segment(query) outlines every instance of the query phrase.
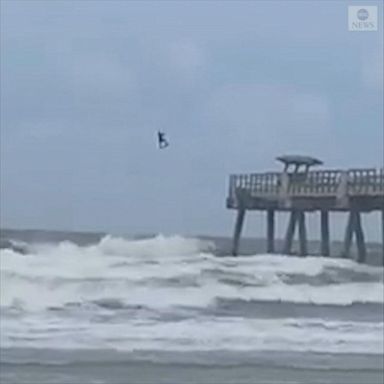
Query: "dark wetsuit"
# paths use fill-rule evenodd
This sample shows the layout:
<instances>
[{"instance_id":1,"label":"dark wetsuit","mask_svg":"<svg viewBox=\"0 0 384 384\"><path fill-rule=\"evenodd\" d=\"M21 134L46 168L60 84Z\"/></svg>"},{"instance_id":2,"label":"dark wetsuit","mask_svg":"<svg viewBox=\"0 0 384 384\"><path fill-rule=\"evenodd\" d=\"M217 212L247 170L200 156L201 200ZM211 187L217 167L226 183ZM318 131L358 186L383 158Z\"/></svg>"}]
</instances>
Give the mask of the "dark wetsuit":
<instances>
[{"instance_id":1,"label":"dark wetsuit","mask_svg":"<svg viewBox=\"0 0 384 384\"><path fill-rule=\"evenodd\" d=\"M169 144L165 137L165 133L161 132L158 132L158 140L159 148L164 149L162 148L167 148L165 147L169 146Z\"/></svg>"}]
</instances>

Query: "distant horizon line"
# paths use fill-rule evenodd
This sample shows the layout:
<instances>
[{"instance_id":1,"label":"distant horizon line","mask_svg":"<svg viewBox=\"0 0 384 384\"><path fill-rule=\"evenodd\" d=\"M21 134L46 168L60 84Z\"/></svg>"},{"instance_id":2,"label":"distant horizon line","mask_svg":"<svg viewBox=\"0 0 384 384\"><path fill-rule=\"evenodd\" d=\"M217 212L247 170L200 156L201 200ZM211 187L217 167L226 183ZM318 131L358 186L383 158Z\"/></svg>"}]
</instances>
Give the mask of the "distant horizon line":
<instances>
[{"instance_id":1,"label":"distant horizon line","mask_svg":"<svg viewBox=\"0 0 384 384\"><path fill-rule=\"evenodd\" d=\"M163 235L166 237L177 236L188 238L205 239L215 239L232 240L232 234L225 235L203 234L186 234L180 233L164 234L160 232L151 232L123 233L116 233L103 231L81 230L72 230L52 229L14 228L0 226L0 238L3 231L4 232L13 232L36 233L48 233L65 235L63 234L76 235L88 235L100 237L103 236L115 236L139 238L148 238ZM266 241L266 238L262 237L257 237L245 236L242 240L251 241ZM367 244L381 246L381 241L367 241ZM342 244L344 240L336 239L331 241L332 244ZM311 243L320 241L320 239L313 238L307 240ZM279 242L284 241L283 237L275 239Z\"/></svg>"}]
</instances>

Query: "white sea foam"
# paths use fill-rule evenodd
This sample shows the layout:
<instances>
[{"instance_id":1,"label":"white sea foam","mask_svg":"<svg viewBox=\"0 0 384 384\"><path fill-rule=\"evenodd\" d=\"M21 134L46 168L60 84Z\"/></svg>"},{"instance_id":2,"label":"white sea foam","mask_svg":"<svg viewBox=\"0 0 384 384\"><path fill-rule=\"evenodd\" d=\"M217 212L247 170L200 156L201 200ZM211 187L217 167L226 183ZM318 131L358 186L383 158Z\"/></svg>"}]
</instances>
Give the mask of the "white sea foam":
<instances>
[{"instance_id":1,"label":"white sea foam","mask_svg":"<svg viewBox=\"0 0 384 384\"><path fill-rule=\"evenodd\" d=\"M203 315L176 322L157 320L146 316L143 307L160 312L178 313L185 307L208 309L216 304L219 299L250 301L272 301L346 306L355 303L373 303L382 304L384 300L382 268L359 265L352 261L313 257L302 258L279 255L263 255L255 257L219 258L212 255L213 244L197 240L162 236L144 240L127 240L108 236L95 245L82 247L66 242L58 244L34 246L26 256L7 249L1 251L0 305L5 310L1 334L3 345L48 346L53 342L70 347L110 347L124 349L223 349L230 348L242 350L277 349L351 352L356 351L378 353L382 344L383 323L337 323L322 319L276 319L208 318ZM141 308L132 319L117 320L119 308L132 308L133 305ZM94 321L99 316L108 318L108 322ZM96 303L110 303L104 306Z\"/></svg>"},{"instance_id":2,"label":"white sea foam","mask_svg":"<svg viewBox=\"0 0 384 384\"><path fill-rule=\"evenodd\" d=\"M383 354L383 323L370 323L342 322L307 319L253 319L231 318L216 319L210 318L195 319L173 322L155 322L147 320L137 319L117 323L99 322L90 323L81 319L69 319L59 322L46 318L34 317L23 323L17 322L4 324L0 339L1 345L5 348L9 346L69 349L89 349L102 348L131 351L135 350L190 351L224 350L239 351L268 351L275 350L284 351Z\"/></svg>"}]
</instances>

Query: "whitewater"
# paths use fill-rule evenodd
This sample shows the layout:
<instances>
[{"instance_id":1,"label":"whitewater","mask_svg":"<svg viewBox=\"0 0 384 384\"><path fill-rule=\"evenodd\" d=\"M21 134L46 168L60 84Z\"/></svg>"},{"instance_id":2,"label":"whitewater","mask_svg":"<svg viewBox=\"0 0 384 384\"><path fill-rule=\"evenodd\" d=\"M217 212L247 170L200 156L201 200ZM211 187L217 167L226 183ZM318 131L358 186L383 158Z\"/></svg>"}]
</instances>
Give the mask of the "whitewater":
<instances>
[{"instance_id":1,"label":"whitewater","mask_svg":"<svg viewBox=\"0 0 384 384\"><path fill-rule=\"evenodd\" d=\"M106 236L96 244L81 246L68 242L45 244L23 244L28 251L23 254L10 248L0 250L1 276L0 281L1 327L0 340L2 348L22 348L68 350L86 350L203 352L216 351L261 352L266 351L379 355L383 353L383 302L383 268L363 265L347 260L318 257L299 257L279 255L266 255L231 257L216 257L214 243L180 236L165 237L160 235L152 238L136 240Z\"/></svg>"}]
</instances>

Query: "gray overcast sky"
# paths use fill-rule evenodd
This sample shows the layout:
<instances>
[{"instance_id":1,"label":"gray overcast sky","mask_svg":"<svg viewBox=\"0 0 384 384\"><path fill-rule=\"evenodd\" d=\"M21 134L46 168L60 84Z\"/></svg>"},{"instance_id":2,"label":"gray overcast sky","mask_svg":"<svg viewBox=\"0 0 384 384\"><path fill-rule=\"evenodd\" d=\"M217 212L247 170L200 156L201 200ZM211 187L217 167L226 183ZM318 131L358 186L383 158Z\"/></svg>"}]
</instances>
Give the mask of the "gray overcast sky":
<instances>
[{"instance_id":1,"label":"gray overcast sky","mask_svg":"<svg viewBox=\"0 0 384 384\"><path fill-rule=\"evenodd\" d=\"M383 71L382 2L320 1L144 1L1 1L1 223L2 227L92 230L132 233L143 232L231 234L235 215L225 209L227 177L230 172L264 171L278 169L273 157L283 153L303 153L318 156L330 167L377 167L383 164ZM349 32L347 28L347 5L379 5L379 32ZM158 129L166 131L172 145L163 152L156 148L155 133ZM262 235L262 220L253 217L247 232ZM368 218L371 237L376 238L378 220ZM335 236L341 236L341 217L334 228Z\"/></svg>"}]
</instances>

